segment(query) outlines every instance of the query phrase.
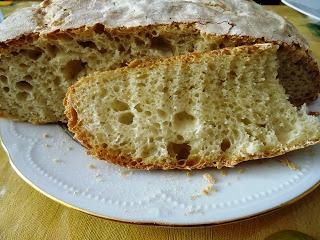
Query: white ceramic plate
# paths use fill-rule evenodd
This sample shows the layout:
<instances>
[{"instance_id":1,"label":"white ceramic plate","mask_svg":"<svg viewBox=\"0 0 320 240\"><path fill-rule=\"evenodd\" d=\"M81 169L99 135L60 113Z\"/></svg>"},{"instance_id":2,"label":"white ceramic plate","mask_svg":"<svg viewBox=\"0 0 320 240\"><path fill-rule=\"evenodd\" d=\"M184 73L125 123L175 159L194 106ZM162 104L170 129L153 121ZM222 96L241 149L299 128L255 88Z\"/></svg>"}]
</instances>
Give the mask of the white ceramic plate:
<instances>
[{"instance_id":1,"label":"white ceramic plate","mask_svg":"<svg viewBox=\"0 0 320 240\"><path fill-rule=\"evenodd\" d=\"M320 145L291 153L283 157L244 163L233 169L226 170L227 176L222 170L212 169L193 171L189 177L186 171L149 171L129 170L101 161L95 160L87 155L84 148L76 142L65 132L61 126L55 124L38 126L24 123L17 123L6 120L0 120L0 131L2 140L10 156L12 165L21 177L34 187L50 197L68 206L96 215L107 218L130 222L167 224L174 225L186 225L209 224L227 222L245 218L274 209L302 196L320 182ZM217 191L207 195L202 194L202 190L209 184L203 177L206 172L216 179L214 187ZM286 158L298 165L300 170L293 171L278 161ZM313 111L320 108L320 101L311 107Z\"/></svg>"},{"instance_id":2,"label":"white ceramic plate","mask_svg":"<svg viewBox=\"0 0 320 240\"><path fill-rule=\"evenodd\" d=\"M283 3L296 10L318 21L320 21L320 1L318 0L303 0L305 1L297 0L282 0Z\"/></svg>"}]
</instances>

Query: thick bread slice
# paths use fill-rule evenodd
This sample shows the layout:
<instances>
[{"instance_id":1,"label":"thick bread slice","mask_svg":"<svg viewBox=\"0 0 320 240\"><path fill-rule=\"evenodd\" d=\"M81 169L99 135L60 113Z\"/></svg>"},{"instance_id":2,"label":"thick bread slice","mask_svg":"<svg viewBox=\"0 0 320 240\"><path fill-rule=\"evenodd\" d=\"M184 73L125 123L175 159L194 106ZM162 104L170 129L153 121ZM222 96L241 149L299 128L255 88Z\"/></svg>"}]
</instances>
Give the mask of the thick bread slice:
<instances>
[{"instance_id":1,"label":"thick bread slice","mask_svg":"<svg viewBox=\"0 0 320 240\"><path fill-rule=\"evenodd\" d=\"M276 41L280 46L277 53L279 61L279 78L289 96L291 102L297 105L313 100L318 96L320 79L318 65L310 54L305 40L290 23L281 17L250 1L241 0L194 0L190 1L136 0L123 0L119 1L107 0L47 0L36 7L23 9L4 20L0 25L0 116L10 117L16 120L40 123L66 121L62 102L68 87L80 77L99 71L118 68L135 59L154 58L182 55L191 52L202 52L229 47Z\"/></svg>"},{"instance_id":2,"label":"thick bread slice","mask_svg":"<svg viewBox=\"0 0 320 240\"><path fill-rule=\"evenodd\" d=\"M218 50L201 54L196 53L153 62L135 63L128 67L106 72L99 72L81 79L68 90L65 100L66 113L69 128L83 145L88 148L88 152L95 157L128 167L146 169L198 169L206 167L231 167L243 161L260 158L272 157L319 142L320 138L320 125L316 117L310 116L290 103L284 89L277 78L278 61L276 56L277 46L270 44L255 45Z\"/></svg>"}]
</instances>

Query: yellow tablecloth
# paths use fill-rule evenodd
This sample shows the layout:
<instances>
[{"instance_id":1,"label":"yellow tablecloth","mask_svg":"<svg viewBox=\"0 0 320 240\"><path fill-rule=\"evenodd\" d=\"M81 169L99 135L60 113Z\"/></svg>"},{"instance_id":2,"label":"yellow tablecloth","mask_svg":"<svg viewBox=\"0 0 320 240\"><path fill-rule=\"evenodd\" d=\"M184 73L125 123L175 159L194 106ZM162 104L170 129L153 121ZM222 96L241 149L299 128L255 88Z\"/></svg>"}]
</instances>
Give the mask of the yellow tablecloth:
<instances>
[{"instance_id":1,"label":"yellow tablecloth","mask_svg":"<svg viewBox=\"0 0 320 240\"><path fill-rule=\"evenodd\" d=\"M301 200L272 213L249 220L220 226L181 228L135 225L111 221L92 216L66 207L49 199L36 191L19 178L10 166L7 157L2 148L0 148L0 240L53 239L142 239L154 239L158 240L167 239L179 239L246 240L260 240L274 232L286 229L300 230L320 240L320 187ZM267 7L286 17L299 28L300 32L308 39L315 55L320 59L320 44L319 27L310 24L307 18L284 6ZM0 8L6 15L13 9L30 3L20 3L12 6Z\"/></svg>"}]
</instances>

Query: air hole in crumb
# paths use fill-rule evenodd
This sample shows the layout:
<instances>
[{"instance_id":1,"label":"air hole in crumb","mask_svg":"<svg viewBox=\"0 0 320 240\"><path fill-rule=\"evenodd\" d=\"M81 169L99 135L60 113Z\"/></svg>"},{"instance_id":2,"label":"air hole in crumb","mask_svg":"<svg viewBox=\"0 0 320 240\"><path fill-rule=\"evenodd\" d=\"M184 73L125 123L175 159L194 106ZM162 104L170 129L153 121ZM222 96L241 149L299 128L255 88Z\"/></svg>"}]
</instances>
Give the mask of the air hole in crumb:
<instances>
[{"instance_id":1,"label":"air hole in crumb","mask_svg":"<svg viewBox=\"0 0 320 240\"><path fill-rule=\"evenodd\" d=\"M160 109L158 109L157 112L159 116L161 119L165 119L167 117L167 113L164 111Z\"/></svg>"},{"instance_id":2,"label":"air hole in crumb","mask_svg":"<svg viewBox=\"0 0 320 240\"><path fill-rule=\"evenodd\" d=\"M245 118L240 120L242 121L240 122L242 122L246 125L252 124L251 123L251 121L249 119Z\"/></svg>"},{"instance_id":3,"label":"air hole in crumb","mask_svg":"<svg viewBox=\"0 0 320 240\"><path fill-rule=\"evenodd\" d=\"M145 87L146 86L145 83L137 83L137 87Z\"/></svg>"},{"instance_id":4,"label":"air hole in crumb","mask_svg":"<svg viewBox=\"0 0 320 240\"><path fill-rule=\"evenodd\" d=\"M145 45L145 43L142 39L138 38L135 38L135 42L137 46L141 46Z\"/></svg>"},{"instance_id":5,"label":"air hole in crumb","mask_svg":"<svg viewBox=\"0 0 320 240\"><path fill-rule=\"evenodd\" d=\"M19 66L23 68L25 68L29 66L26 64L20 63Z\"/></svg>"},{"instance_id":6,"label":"air hole in crumb","mask_svg":"<svg viewBox=\"0 0 320 240\"><path fill-rule=\"evenodd\" d=\"M0 81L5 84L7 83L7 77L3 75L0 75Z\"/></svg>"},{"instance_id":7,"label":"air hole in crumb","mask_svg":"<svg viewBox=\"0 0 320 240\"><path fill-rule=\"evenodd\" d=\"M55 85L60 85L60 78L59 77L55 77L53 81Z\"/></svg>"},{"instance_id":8,"label":"air hole in crumb","mask_svg":"<svg viewBox=\"0 0 320 240\"><path fill-rule=\"evenodd\" d=\"M236 75L236 72L232 70L229 72L229 78L231 79L235 79Z\"/></svg>"},{"instance_id":9,"label":"air hole in crumb","mask_svg":"<svg viewBox=\"0 0 320 240\"><path fill-rule=\"evenodd\" d=\"M151 116L151 112L149 111L145 111L145 113L147 116Z\"/></svg>"},{"instance_id":10,"label":"air hole in crumb","mask_svg":"<svg viewBox=\"0 0 320 240\"><path fill-rule=\"evenodd\" d=\"M20 81L16 83L16 87L20 90L24 91L28 91L32 90L33 86L29 83L25 81Z\"/></svg>"},{"instance_id":11,"label":"air hole in crumb","mask_svg":"<svg viewBox=\"0 0 320 240\"><path fill-rule=\"evenodd\" d=\"M34 60L37 60L42 54L42 50L40 48L37 48L33 49L24 49L20 50L20 54L21 54Z\"/></svg>"},{"instance_id":12,"label":"air hole in crumb","mask_svg":"<svg viewBox=\"0 0 320 240\"><path fill-rule=\"evenodd\" d=\"M102 143L102 147L105 148L109 147L108 146L106 143Z\"/></svg>"},{"instance_id":13,"label":"air hole in crumb","mask_svg":"<svg viewBox=\"0 0 320 240\"><path fill-rule=\"evenodd\" d=\"M170 42L166 39L162 37L155 37L151 39L151 48L165 52L172 52L172 46Z\"/></svg>"},{"instance_id":14,"label":"air hole in crumb","mask_svg":"<svg viewBox=\"0 0 320 240\"><path fill-rule=\"evenodd\" d=\"M57 46L52 44L47 44L47 48L46 46L48 54L48 55L53 58L56 56L59 50Z\"/></svg>"},{"instance_id":15,"label":"air hole in crumb","mask_svg":"<svg viewBox=\"0 0 320 240\"><path fill-rule=\"evenodd\" d=\"M179 144L177 143L169 142L167 146L167 150L170 157L176 158L178 160L186 160L190 154L191 148L191 146L186 143Z\"/></svg>"},{"instance_id":16,"label":"air hole in crumb","mask_svg":"<svg viewBox=\"0 0 320 240\"><path fill-rule=\"evenodd\" d=\"M118 121L123 124L128 125L132 124L134 116L131 112L127 112L125 113L121 113L118 118Z\"/></svg>"},{"instance_id":17,"label":"air hole in crumb","mask_svg":"<svg viewBox=\"0 0 320 240\"><path fill-rule=\"evenodd\" d=\"M95 43L91 41L77 41L77 42L81 47L86 48L97 49L97 47Z\"/></svg>"},{"instance_id":18,"label":"air hole in crumb","mask_svg":"<svg viewBox=\"0 0 320 240\"><path fill-rule=\"evenodd\" d=\"M29 81L33 80L32 79L32 76L30 75L26 75L25 77L24 75L24 80Z\"/></svg>"},{"instance_id":19,"label":"air hole in crumb","mask_svg":"<svg viewBox=\"0 0 320 240\"><path fill-rule=\"evenodd\" d=\"M191 115L184 111L181 112L177 113L176 113L173 118L173 126L178 130L179 130L183 131L192 129L195 123L195 117L192 115Z\"/></svg>"},{"instance_id":20,"label":"air hole in crumb","mask_svg":"<svg viewBox=\"0 0 320 240\"><path fill-rule=\"evenodd\" d=\"M184 137L181 135L177 135L177 140L180 141L184 141Z\"/></svg>"},{"instance_id":21,"label":"air hole in crumb","mask_svg":"<svg viewBox=\"0 0 320 240\"><path fill-rule=\"evenodd\" d=\"M103 54L107 52L107 49L103 48L98 50L101 54Z\"/></svg>"},{"instance_id":22,"label":"air hole in crumb","mask_svg":"<svg viewBox=\"0 0 320 240\"><path fill-rule=\"evenodd\" d=\"M23 101L27 99L28 95L28 93L26 92L20 92L17 94L17 98L19 101Z\"/></svg>"},{"instance_id":23,"label":"air hole in crumb","mask_svg":"<svg viewBox=\"0 0 320 240\"><path fill-rule=\"evenodd\" d=\"M7 87L5 87L3 88L4 92L9 92L9 88Z\"/></svg>"},{"instance_id":24,"label":"air hole in crumb","mask_svg":"<svg viewBox=\"0 0 320 240\"><path fill-rule=\"evenodd\" d=\"M129 105L127 103L117 100L113 100L111 104L111 108L115 111L117 112L121 111L124 111L129 109Z\"/></svg>"},{"instance_id":25,"label":"air hole in crumb","mask_svg":"<svg viewBox=\"0 0 320 240\"><path fill-rule=\"evenodd\" d=\"M125 48L123 45L119 45L118 47L118 51L121 52L125 52L126 49Z\"/></svg>"},{"instance_id":26,"label":"air hole in crumb","mask_svg":"<svg viewBox=\"0 0 320 240\"><path fill-rule=\"evenodd\" d=\"M93 31L97 33L98 34L102 34L104 32L105 28L103 24L98 23L93 26Z\"/></svg>"},{"instance_id":27,"label":"air hole in crumb","mask_svg":"<svg viewBox=\"0 0 320 240\"><path fill-rule=\"evenodd\" d=\"M119 86L114 86L113 88L114 92L119 92L120 90Z\"/></svg>"},{"instance_id":28,"label":"air hole in crumb","mask_svg":"<svg viewBox=\"0 0 320 240\"><path fill-rule=\"evenodd\" d=\"M65 78L70 81L71 80L76 80L79 74L85 67L86 63L85 63L80 60L71 60L64 66L63 71Z\"/></svg>"},{"instance_id":29,"label":"air hole in crumb","mask_svg":"<svg viewBox=\"0 0 320 240\"><path fill-rule=\"evenodd\" d=\"M143 111L140 104L138 104L133 108L135 108L137 112L142 112Z\"/></svg>"},{"instance_id":30,"label":"air hole in crumb","mask_svg":"<svg viewBox=\"0 0 320 240\"><path fill-rule=\"evenodd\" d=\"M228 150L230 148L231 144L230 140L228 139L223 139L223 140L220 145L221 150L224 152Z\"/></svg>"}]
</instances>

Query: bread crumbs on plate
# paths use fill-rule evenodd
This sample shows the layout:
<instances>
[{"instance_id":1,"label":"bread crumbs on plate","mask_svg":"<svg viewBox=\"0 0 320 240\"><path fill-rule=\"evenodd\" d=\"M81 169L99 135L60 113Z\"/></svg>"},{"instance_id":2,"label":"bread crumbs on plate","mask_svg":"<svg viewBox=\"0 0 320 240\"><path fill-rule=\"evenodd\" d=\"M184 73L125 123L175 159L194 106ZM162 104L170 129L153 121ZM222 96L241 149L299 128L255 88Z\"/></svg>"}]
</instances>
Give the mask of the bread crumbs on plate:
<instances>
[{"instance_id":1,"label":"bread crumbs on plate","mask_svg":"<svg viewBox=\"0 0 320 240\"><path fill-rule=\"evenodd\" d=\"M127 177L132 175L132 171L128 170L120 170L119 174L123 177Z\"/></svg>"},{"instance_id":2,"label":"bread crumbs on plate","mask_svg":"<svg viewBox=\"0 0 320 240\"><path fill-rule=\"evenodd\" d=\"M43 138L49 138L50 136L48 133L44 133L43 136Z\"/></svg>"},{"instance_id":3,"label":"bread crumbs on plate","mask_svg":"<svg viewBox=\"0 0 320 240\"><path fill-rule=\"evenodd\" d=\"M88 163L88 168L93 169L97 169L96 165L95 165L91 163L89 165Z\"/></svg>"},{"instance_id":4,"label":"bread crumbs on plate","mask_svg":"<svg viewBox=\"0 0 320 240\"><path fill-rule=\"evenodd\" d=\"M191 196L191 200L195 200L199 198L200 197L202 196L198 194L193 195Z\"/></svg>"},{"instance_id":5,"label":"bread crumbs on plate","mask_svg":"<svg viewBox=\"0 0 320 240\"><path fill-rule=\"evenodd\" d=\"M300 167L298 165L286 158L278 160L281 162L279 163L281 163L285 166L292 170L297 171L301 170L300 169Z\"/></svg>"},{"instance_id":6,"label":"bread crumbs on plate","mask_svg":"<svg viewBox=\"0 0 320 240\"><path fill-rule=\"evenodd\" d=\"M215 192L216 192L216 190L213 186L213 185L210 184L208 185L202 190L202 194L207 196L212 193Z\"/></svg>"},{"instance_id":7,"label":"bread crumbs on plate","mask_svg":"<svg viewBox=\"0 0 320 240\"><path fill-rule=\"evenodd\" d=\"M63 162L63 160L59 159L52 159L52 161L56 164L64 163Z\"/></svg>"},{"instance_id":8,"label":"bread crumbs on plate","mask_svg":"<svg viewBox=\"0 0 320 240\"><path fill-rule=\"evenodd\" d=\"M205 173L204 175L203 173L203 178L210 184L214 184L216 181L216 179L211 175L207 173Z\"/></svg>"}]
</instances>

